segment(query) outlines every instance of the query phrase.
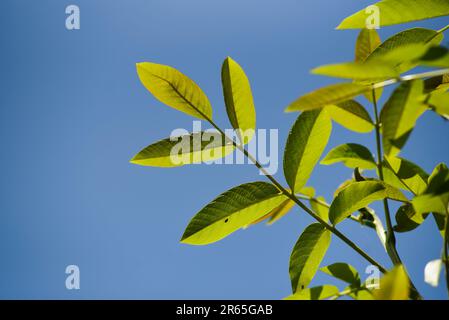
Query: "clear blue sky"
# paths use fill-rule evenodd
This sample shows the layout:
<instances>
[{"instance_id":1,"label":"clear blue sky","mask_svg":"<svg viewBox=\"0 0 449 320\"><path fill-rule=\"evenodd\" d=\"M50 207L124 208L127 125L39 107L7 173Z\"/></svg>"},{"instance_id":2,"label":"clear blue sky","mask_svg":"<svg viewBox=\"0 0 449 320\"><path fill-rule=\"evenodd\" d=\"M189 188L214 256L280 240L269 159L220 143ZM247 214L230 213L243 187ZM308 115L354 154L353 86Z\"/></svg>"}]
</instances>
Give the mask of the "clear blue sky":
<instances>
[{"instance_id":1,"label":"clear blue sky","mask_svg":"<svg viewBox=\"0 0 449 320\"><path fill-rule=\"evenodd\" d=\"M258 128L279 128L281 147L296 116L282 112L288 103L302 94L334 80L308 74L310 69L321 64L351 60L357 31L334 31L340 20L371 2L358 0L257 1L163 0L94 0L53 1L2 0L0 6L1 59L0 132L1 155L0 248L0 298L231 298L278 299L290 294L288 263L290 252L300 233L312 220L297 208L271 228L261 225L236 233L216 244L204 247L181 246L179 239L191 217L218 194L238 184L265 179L251 166L194 166L171 169L148 168L131 165L127 162L140 148L169 135L173 128L191 128L193 119L157 102L140 84L135 71L135 62L150 61L172 65L192 77L212 100L216 120L224 127L229 127L224 109L220 83L220 69L223 59L229 54L243 66L251 80L257 109ZM428 261L439 257L442 242L432 219L428 220L412 234L398 235L399 249L418 287L427 298L446 298L444 287L432 288L423 282L423 268ZM430 112L422 117L403 154L430 171L439 161L449 162L447 143L449 124ZM329 200L334 189L352 173L348 168L338 165L317 167L309 183ZM345 221L341 226L361 246L383 263L390 265L376 236L369 230ZM335 237L323 264L344 261L350 262L362 272L368 264ZM374 150L374 136L358 136L336 125L328 149L346 141L366 143ZM81 8L81 31L65 30L65 7L75 3ZM81 291L68 291L65 287L65 266L77 264L81 270ZM447 17L418 24L438 29L449 22ZM312 284L335 283L326 275L318 274ZM401 28L390 27L380 30L384 39Z\"/></svg>"}]
</instances>

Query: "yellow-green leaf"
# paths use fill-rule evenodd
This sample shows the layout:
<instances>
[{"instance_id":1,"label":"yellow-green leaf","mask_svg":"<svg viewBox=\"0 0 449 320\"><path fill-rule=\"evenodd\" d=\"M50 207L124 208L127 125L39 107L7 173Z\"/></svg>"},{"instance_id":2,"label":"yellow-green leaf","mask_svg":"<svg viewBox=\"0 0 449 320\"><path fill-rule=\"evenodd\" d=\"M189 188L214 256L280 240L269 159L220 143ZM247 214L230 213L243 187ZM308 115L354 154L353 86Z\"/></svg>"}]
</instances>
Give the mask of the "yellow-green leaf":
<instances>
[{"instance_id":1,"label":"yellow-green leaf","mask_svg":"<svg viewBox=\"0 0 449 320\"><path fill-rule=\"evenodd\" d=\"M270 213L270 220L268 221L268 225L271 225L283 217L295 206L295 202L290 199L286 200L282 203Z\"/></svg>"},{"instance_id":2,"label":"yellow-green leaf","mask_svg":"<svg viewBox=\"0 0 449 320\"><path fill-rule=\"evenodd\" d=\"M378 61L371 62L364 63L354 62L349 62L337 64L326 65L313 69L312 72L314 74L347 79L351 79L359 81L367 81L374 82L399 77L399 72L395 68L395 66L386 62Z\"/></svg>"},{"instance_id":3,"label":"yellow-green leaf","mask_svg":"<svg viewBox=\"0 0 449 320\"><path fill-rule=\"evenodd\" d=\"M449 15L449 2L446 0L384 0L376 3L373 5L377 8L379 15L379 27L405 23L433 18L442 16ZM357 12L343 20L337 29L358 29L367 27L367 21L373 12L373 11L366 8Z\"/></svg>"},{"instance_id":4,"label":"yellow-green leaf","mask_svg":"<svg viewBox=\"0 0 449 320\"><path fill-rule=\"evenodd\" d=\"M355 62L364 63L368 57L381 43L381 39L378 33L375 29L368 29L365 28L361 29L356 42L355 53Z\"/></svg>"},{"instance_id":5,"label":"yellow-green leaf","mask_svg":"<svg viewBox=\"0 0 449 320\"><path fill-rule=\"evenodd\" d=\"M340 162L343 162L347 167L352 168L368 169L372 169L376 168L376 164L372 154L367 148L361 145L352 143L347 143L334 148L330 151L320 163L324 165L328 165Z\"/></svg>"},{"instance_id":6,"label":"yellow-green leaf","mask_svg":"<svg viewBox=\"0 0 449 320\"><path fill-rule=\"evenodd\" d=\"M439 46L435 46L428 49L426 53L418 60L419 64L425 66L439 68L448 68L449 66L449 51L447 48Z\"/></svg>"},{"instance_id":7,"label":"yellow-green leaf","mask_svg":"<svg viewBox=\"0 0 449 320\"><path fill-rule=\"evenodd\" d=\"M417 165L405 159L398 157L390 156L386 155L385 160L383 165L384 177L386 182L396 187L406 190L411 191L413 194L418 195L422 193L427 187L428 174L421 168Z\"/></svg>"},{"instance_id":8,"label":"yellow-green leaf","mask_svg":"<svg viewBox=\"0 0 449 320\"><path fill-rule=\"evenodd\" d=\"M406 271L402 265L399 265L395 267L382 278L380 282L379 289L373 290L373 295L376 300L408 300L410 288L410 285Z\"/></svg>"},{"instance_id":9,"label":"yellow-green leaf","mask_svg":"<svg viewBox=\"0 0 449 320\"><path fill-rule=\"evenodd\" d=\"M296 100L287 107L286 112L303 111L321 108L329 105L336 104L350 100L357 96L362 94L371 90L371 87L355 83L340 83L321 88L305 95Z\"/></svg>"},{"instance_id":10,"label":"yellow-green leaf","mask_svg":"<svg viewBox=\"0 0 449 320\"><path fill-rule=\"evenodd\" d=\"M381 43L381 39L378 33L375 29L369 29L363 28L365 29L361 29L356 42L355 53L355 62L364 63L368 57ZM378 88L375 92L376 100L379 100L382 95L383 88ZM367 101L373 102L373 94L370 92L363 95L369 100Z\"/></svg>"},{"instance_id":11,"label":"yellow-green leaf","mask_svg":"<svg viewBox=\"0 0 449 320\"><path fill-rule=\"evenodd\" d=\"M369 114L364 107L357 102L353 100L349 100L338 104L326 106L326 110L332 119L333 120L348 129L357 132L362 133L366 133L370 132L374 129L374 125L372 120Z\"/></svg>"},{"instance_id":12,"label":"yellow-green leaf","mask_svg":"<svg viewBox=\"0 0 449 320\"><path fill-rule=\"evenodd\" d=\"M131 163L144 166L163 167L175 167L189 164L205 162L225 157L232 152L234 148L231 141L225 140L219 133L213 132L197 132L197 133L164 139L148 146L142 150L130 160Z\"/></svg>"},{"instance_id":13,"label":"yellow-green leaf","mask_svg":"<svg viewBox=\"0 0 449 320\"><path fill-rule=\"evenodd\" d=\"M206 120L212 118L212 107L207 97L197 84L189 78L177 70L172 67L148 62L137 63L137 72L142 83L153 95L156 98L163 103L175 109L195 117Z\"/></svg>"},{"instance_id":14,"label":"yellow-green leaf","mask_svg":"<svg viewBox=\"0 0 449 320\"><path fill-rule=\"evenodd\" d=\"M327 274L345 282L348 283L354 287L360 287L361 283L360 276L356 269L352 265L345 263L334 263L334 264L320 268L320 272L321 271Z\"/></svg>"},{"instance_id":15,"label":"yellow-green leaf","mask_svg":"<svg viewBox=\"0 0 449 320\"><path fill-rule=\"evenodd\" d=\"M405 144L414 127L417 120L427 109L422 98L424 87L422 80L416 80L401 84L393 93L383 108L380 115L380 120L382 124L382 139L385 154L389 156L396 156Z\"/></svg>"},{"instance_id":16,"label":"yellow-green leaf","mask_svg":"<svg viewBox=\"0 0 449 320\"><path fill-rule=\"evenodd\" d=\"M329 219L329 206L326 202L325 198L321 196L316 197L318 198L312 198L309 200L312 210L322 218L326 223Z\"/></svg>"},{"instance_id":17,"label":"yellow-green leaf","mask_svg":"<svg viewBox=\"0 0 449 320\"><path fill-rule=\"evenodd\" d=\"M290 187L295 193L300 191L306 184L313 170L326 146L332 130L332 124L329 116L324 109L316 110L304 112L300 115L290 131L285 148L283 165L285 178Z\"/></svg>"},{"instance_id":18,"label":"yellow-green leaf","mask_svg":"<svg viewBox=\"0 0 449 320\"><path fill-rule=\"evenodd\" d=\"M244 144L249 143L254 134L256 126L256 116L252 93L249 81L244 71L238 63L228 57L223 63L221 75L222 79L223 93L228 117L234 129L236 130L241 142Z\"/></svg>"},{"instance_id":19,"label":"yellow-green leaf","mask_svg":"<svg viewBox=\"0 0 449 320\"><path fill-rule=\"evenodd\" d=\"M428 98L427 102L435 111L437 113L443 117L447 119L449 119L449 92L439 91L437 91L429 95L429 100Z\"/></svg>"},{"instance_id":20,"label":"yellow-green leaf","mask_svg":"<svg viewBox=\"0 0 449 320\"><path fill-rule=\"evenodd\" d=\"M337 287L332 285L324 285L311 288L307 288L303 290L297 292L283 299L285 300L322 300L330 298L337 295L339 291Z\"/></svg>"},{"instance_id":21,"label":"yellow-green leaf","mask_svg":"<svg viewBox=\"0 0 449 320\"><path fill-rule=\"evenodd\" d=\"M449 197L449 169L444 163L440 163L442 164L437 165L429 178L428 182L428 186L424 193L414 198L412 201L413 206L417 214L430 212L437 213L444 215L448 215Z\"/></svg>"},{"instance_id":22,"label":"yellow-green leaf","mask_svg":"<svg viewBox=\"0 0 449 320\"><path fill-rule=\"evenodd\" d=\"M403 73L413 68L419 64L416 60L426 53L429 48L434 45L438 45L443 39L443 34L430 29L420 28L412 28L400 32L390 37L375 49L368 57L366 61L382 61L390 63L397 67L398 72Z\"/></svg>"},{"instance_id":23,"label":"yellow-green leaf","mask_svg":"<svg viewBox=\"0 0 449 320\"><path fill-rule=\"evenodd\" d=\"M194 245L203 245L212 243L220 240L239 229L250 224L259 218L264 216L285 201L287 197L281 193L274 185L264 182L254 182L238 186L227 191L219 196L205 207L193 217L186 229L182 237L181 242Z\"/></svg>"},{"instance_id":24,"label":"yellow-green leaf","mask_svg":"<svg viewBox=\"0 0 449 320\"><path fill-rule=\"evenodd\" d=\"M289 269L292 287L294 293L305 289L312 280L317 271L320 264L330 244L331 238L331 232L318 223L315 223L308 226L301 235L295 245L290 258L290 265Z\"/></svg>"},{"instance_id":25,"label":"yellow-green leaf","mask_svg":"<svg viewBox=\"0 0 449 320\"><path fill-rule=\"evenodd\" d=\"M330 221L335 225L341 222L354 212L367 206L374 201L381 200L387 197L385 185L379 182L373 181L364 181L360 182L354 182L349 185L339 192L333 201L330 207L329 214Z\"/></svg>"}]
</instances>

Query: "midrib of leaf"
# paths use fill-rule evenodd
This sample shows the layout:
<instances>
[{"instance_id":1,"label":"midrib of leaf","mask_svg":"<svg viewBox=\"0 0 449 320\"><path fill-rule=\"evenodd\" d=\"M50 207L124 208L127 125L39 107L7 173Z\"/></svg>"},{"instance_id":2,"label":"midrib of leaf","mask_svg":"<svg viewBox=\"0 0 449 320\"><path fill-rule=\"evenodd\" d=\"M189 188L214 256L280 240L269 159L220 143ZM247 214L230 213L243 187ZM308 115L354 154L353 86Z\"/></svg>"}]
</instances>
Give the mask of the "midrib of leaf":
<instances>
[{"instance_id":1,"label":"midrib of leaf","mask_svg":"<svg viewBox=\"0 0 449 320\"><path fill-rule=\"evenodd\" d=\"M198 108L194 105L173 85L171 81L169 81L166 79L155 74L150 72L151 75L156 78L165 82L177 93L179 97L197 112L198 112L198 114L202 116L205 120L210 121L211 119L207 116Z\"/></svg>"}]
</instances>

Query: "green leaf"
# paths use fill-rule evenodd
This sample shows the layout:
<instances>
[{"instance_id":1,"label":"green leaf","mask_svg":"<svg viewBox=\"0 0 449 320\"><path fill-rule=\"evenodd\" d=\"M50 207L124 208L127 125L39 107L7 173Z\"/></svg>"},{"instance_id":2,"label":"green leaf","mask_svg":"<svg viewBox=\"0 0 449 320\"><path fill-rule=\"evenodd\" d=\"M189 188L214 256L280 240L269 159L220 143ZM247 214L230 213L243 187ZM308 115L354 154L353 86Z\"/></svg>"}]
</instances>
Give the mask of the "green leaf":
<instances>
[{"instance_id":1,"label":"green leaf","mask_svg":"<svg viewBox=\"0 0 449 320\"><path fill-rule=\"evenodd\" d=\"M361 283L360 276L356 269L352 266L346 263L335 263L325 267L320 268L321 271L327 274L343 281L349 284L354 287L360 287Z\"/></svg>"},{"instance_id":2,"label":"green leaf","mask_svg":"<svg viewBox=\"0 0 449 320\"><path fill-rule=\"evenodd\" d=\"M386 182L396 187L406 190L411 191L413 194L418 195L422 193L427 187L428 174L421 168L417 165L405 159L399 157L389 156L385 156L385 160L383 164L384 178Z\"/></svg>"},{"instance_id":3,"label":"green leaf","mask_svg":"<svg viewBox=\"0 0 449 320\"><path fill-rule=\"evenodd\" d=\"M186 135L164 139L146 147L142 150L130 160L131 163L144 166L163 167L175 167L184 165L209 161L225 157L232 152L234 148L231 141L224 140L220 133L212 132L199 132Z\"/></svg>"},{"instance_id":4,"label":"green leaf","mask_svg":"<svg viewBox=\"0 0 449 320\"><path fill-rule=\"evenodd\" d=\"M436 31L430 29L420 28L414 28L402 31L392 36L376 48L367 59L367 61L386 61L396 65L400 73L406 72L419 64L415 60L419 58L433 45L438 45L442 40L444 36Z\"/></svg>"},{"instance_id":5,"label":"green leaf","mask_svg":"<svg viewBox=\"0 0 449 320\"><path fill-rule=\"evenodd\" d=\"M410 285L405 269L402 265L398 265L389 272L381 279L379 289L373 290L374 298L377 300L408 300L409 295Z\"/></svg>"},{"instance_id":6,"label":"green leaf","mask_svg":"<svg viewBox=\"0 0 449 320\"><path fill-rule=\"evenodd\" d=\"M343 162L347 167L351 168L372 169L376 168L376 164L374 159L370 151L365 147L361 145L353 143L347 143L349 144L344 144L332 149L325 157L320 163L324 165L328 165L333 164L339 162Z\"/></svg>"},{"instance_id":7,"label":"green leaf","mask_svg":"<svg viewBox=\"0 0 449 320\"><path fill-rule=\"evenodd\" d=\"M381 43L381 39L379 35L375 29L369 29L363 28L365 29L361 29L356 42L355 53L355 62L363 63L371 54ZM379 88L375 90L376 101L382 96L383 88ZM372 93L365 93L364 95L368 101L373 102L373 97Z\"/></svg>"},{"instance_id":8,"label":"green leaf","mask_svg":"<svg viewBox=\"0 0 449 320\"><path fill-rule=\"evenodd\" d=\"M417 120L426 110L426 107L422 100L423 88L423 80L416 80L401 84L393 93L383 108L380 115L380 120L382 124L383 141L384 153L389 156L393 156L397 155L405 144L414 127Z\"/></svg>"},{"instance_id":9,"label":"green leaf","mask_svg":"<svg viewBox=\"0 0 449 320\"><path fill-rule=\"evenodd\" d=\"M329 215L330 221L335 225L341 222L345 219L352 213L367 206L374 201L381 200L387 197L385 184L375 181L364 181L362 182L356 182L352 183L339 192L330 206Z\"/></svg>"},{"instance_id":10,"label":"green leaf","mask_svg":"<svg viewBox=\"0 0 449 320\"><path fill-rule=\"evenodd\" d=\"M408 203L401 206L398 210L395 217L397 224L394 228L394 231L399 232L407 232L411 231L415 229L423 223L427 216L427 214L420 214L416 213L413 207L410 203Z\"/></svg>"},{"instance_id":11,"label":"green leaf","mask_svg":"<svg viewBox=\"0 0 449 320\"><path fill-rule=\"evenodd\" d=\"M429 95L429 98L427 102L435 111L436 112L443 117L449 120L449 92L444 92L440 91L442 92L435 92Z\"/></svg>"},{"instance_id":12,"label":"green leaf","mask_svg":"<svg viewBox=\"0 0 449 320\"><path fill-rule=\"evenodd\" d=\"M336 104L350 100L357 96L362 94L371 90L371 87L355 83L340 83L321 88L305 95L296 100L287 107L286 112L303 111L321 108L328 105Z\"/></svg>"},{"instance_id":13,"label":"green leaf","mask_svg":"<svg viewBox=\"0 0 449 320\"><path fill-rule=\"evenodd\" d=\"M308 226L301 235L295 245L290 258L290 265L289 269L292 287L294 293L302 290L306 288L312 280L330 244L331 238L331 233L319 223L315 223Z\"/></svg>"},{"instance_id":14,"label":"green leaf","mask_svg":"<svg viewBox=\"0 0 449 320\"><path fill-rule=\"evenodd\" d=\"M337 64L326 65L313 69L312 72L314 74L338 78L351 79L359 81L367 81L374 82L393 78L397 78L400 74L395 68L395 66L386 62L378 61L363 63L353 62L349 62Z\"/></svg>"},{"instance_id":15,"label":"green leaf","mask_svg":"<svg viewBox=\"0 0 449 320\"><path fill-rule=\"evenodd\" d=\"M241 142L245 144L251 140L254 134L256 126L256 116L252 93L249 81L244 71L238 63L228 57L223 63L221 75L222 79L223 93L228 117L234 129L236 130Z\"/></svg>"},{"instance_id":16,"label":"green leaf","mask_svg":"<svg viewBox=\"0 0 449 320\"><path fill-rule=\"evenodd\" d=\"M353 100L349 100L338 104L326 106L326 110L332 119L333 120L348 129L356 132L363 133L367 133L372 131L375 127L373 122L369 114L364 107L357 102Z\"/></svg>"},{"instance_id":17,"label":"green leaf","mask_svg":"<svg viewBox=\"0 0 449 320\"><path fill-rule=\"evenodd\" d=\"M205 207L193 217L186 229L182 237L181 242L194 245L203 245L212 243L220 240L239 229L250 224L259 218L262 217L285 201L287 197L279 192L279 191L274 185L263 182L254 182L238 186L227 191L219 196Z\"/></svg>"},{"instance_id":18,"label":"green leaf","mask_svg":"<svg viewBox=\"0 0 449 320\"><path fill-rule=\"evenodd\" d=\"M140 79L145 88L151 92L153 96L163 103L175 109L195 117L206 120L212 118L212 107L207 97L197 84L189 78L177 70L169 66L146 62L137 64L137 71Z\"/></svg>"},{"instance_id":19,"label":"green leaf","mask_svg":"<svg viewBox=\"0 0 449 320\"><path fill-rule=\"evenodd\" d=\"M324 109L304 112L300 115L290 131L286 144L283 164L284 172L287 182L295 194L305 186L313 170L325 148L331 133L332 128L332 124L329 116Z\"/></svg>"},{"instance_id":20,"label":"green leaf","mask_svg":"<svg viewBox=\"0 0 449 320\"><path fill-rule=\"evenodd\" d=\"M337 295L339 291L337 287L332 285L323 285L321 286L314 287L312 288L308 288L297 292L285 298L284 300L322 300L330 298Z\"/></svg>"},{"instance_id":21,"label":"green leaf","mask_svg":"<svg viewBox=\"0 0 449 320\"><path fill-rule=\"evenodd\" d=\"M449 15L449 2L446 0L383 0L373 5L377 7L380 17L380 26L387 26L428 19L442 16ZM365 28L367 25L367 21L372 13L367 7L343 20L337 29L356 29Z\"/></svg>"},{"instance_id":22,"label":"green leaf","mask_svg":"<svg viewBox=\"0 0 449 320\"><path fill-rule=\"evenodd\" d=\"M368 57L381 43L381 39L378 33L375 29L370 29L365 28L361 29L356 42L355 53L355 62L364 63Z\"/></svg>"},{"instance_id":23,"label":"green leaf","mask_svg":"<svg viewBox=\"0 0 449 320\"><path fill-rule=\"evenodd\" d=\"M329 206L326 202L325 198L321 196L320 196L316 198L312 198L309 200L312 210L320 216L323 220L327 222L329 219Z\"/></svg>"},{"instance_id":24,"label":"green leaf","mask_svg":"<svg viewBox=\"0 0 449 320\"><path fill-rule=\"evenodd\" d=\"M417 214L434 212L432 213L438 213L444 215L448 215L449 195L449 170L445 164L441 163L435 168L433 172L429 178L428 186L424 193L416 197L412 201L413 206Z\"/></svg>"}]
</instances>

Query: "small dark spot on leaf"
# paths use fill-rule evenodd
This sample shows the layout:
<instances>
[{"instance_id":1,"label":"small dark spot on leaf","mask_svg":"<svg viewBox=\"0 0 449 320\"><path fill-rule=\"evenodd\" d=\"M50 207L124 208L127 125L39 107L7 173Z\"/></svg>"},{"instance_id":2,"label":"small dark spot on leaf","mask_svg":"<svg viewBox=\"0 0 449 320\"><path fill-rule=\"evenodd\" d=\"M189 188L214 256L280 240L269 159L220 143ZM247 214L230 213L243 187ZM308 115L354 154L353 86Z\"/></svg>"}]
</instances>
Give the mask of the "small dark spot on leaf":
<instances>
[{"instance_id":1,"label":"small dark spot on leaf","mask_svg":"<svg viewBox=\"0 0 449 320\"><path fill-rule=\"evenodd\" d=\"M227 223L229 221L228 217L227 220L226 218L224 222Z\"/></svg>"}]
</instances>

